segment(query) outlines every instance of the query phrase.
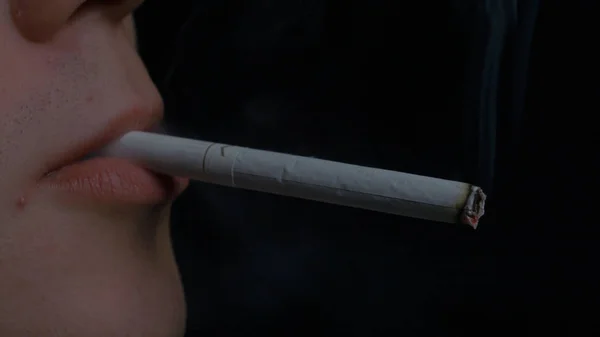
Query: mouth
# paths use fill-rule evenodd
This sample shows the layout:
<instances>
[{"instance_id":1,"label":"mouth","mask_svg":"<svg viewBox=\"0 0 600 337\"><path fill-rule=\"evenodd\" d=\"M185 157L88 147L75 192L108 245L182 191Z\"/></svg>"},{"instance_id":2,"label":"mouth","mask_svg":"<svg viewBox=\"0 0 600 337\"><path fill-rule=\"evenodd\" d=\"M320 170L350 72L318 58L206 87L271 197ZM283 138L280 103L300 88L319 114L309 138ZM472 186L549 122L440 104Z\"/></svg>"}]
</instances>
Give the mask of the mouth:
<instances>
[{"instance_id":1,"label":"mouth","mask_svg":"<svg viewBox=\"0 0 600 337\"><path fill-rule=\"evenodd\" d=\"M159 205L172 201L184 191L189 184L189 180L185 178L173 177L153 172L138 164L125 159L105 157L99 157L95 155L101 148L130 131L144 131L158 133L165 133L158 122L154 122L148 126L144 126L138 120L131 123L121 121L115 126L109 127L95 137L81 143L65 154L54 163L48 166L49 168L39 180L39 186L72 196L76 200L83 200L113 204Z\"/></svg>"},{"instance_id":2,"label":"mouth","mask_svg":"<svg viewBox=\"0 0 600 337\"><path fill-rule=\"evenodd\" d=\"M144 205L156 205L171 201L183 192L189 183L187 179L173 177L155 173L125 159L102 157L98 157L76 162L54 171L42 179L41 185L56 191L64 192L76 197L103 203L135 204Z\"/></svg>"}]
</instances>

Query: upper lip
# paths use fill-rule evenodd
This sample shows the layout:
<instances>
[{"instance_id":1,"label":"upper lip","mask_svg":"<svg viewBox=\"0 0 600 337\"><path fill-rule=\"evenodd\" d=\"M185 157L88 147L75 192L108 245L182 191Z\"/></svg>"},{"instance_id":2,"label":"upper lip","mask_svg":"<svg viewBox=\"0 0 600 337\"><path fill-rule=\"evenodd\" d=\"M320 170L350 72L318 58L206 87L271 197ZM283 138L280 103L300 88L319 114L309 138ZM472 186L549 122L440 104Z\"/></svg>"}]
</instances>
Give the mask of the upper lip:
<instances>
[{"instance_id":1,"label":"upper lip","mask_svg":"<svg viewBox=\"0 0 600 337\"><path fill-rule=\"evenodd\" d=\"M82 141L76 146L66 151L55 160L48 163L44 175L47 175L57 170L81 159L88 154L99 150L106 145L131 131L152 131L160 128L160 123L163 117L162 104L160 107L151 111L134 108L127 109L125 113L108 122L101 130L90 137Z\"/></svg>"}]
</instances>

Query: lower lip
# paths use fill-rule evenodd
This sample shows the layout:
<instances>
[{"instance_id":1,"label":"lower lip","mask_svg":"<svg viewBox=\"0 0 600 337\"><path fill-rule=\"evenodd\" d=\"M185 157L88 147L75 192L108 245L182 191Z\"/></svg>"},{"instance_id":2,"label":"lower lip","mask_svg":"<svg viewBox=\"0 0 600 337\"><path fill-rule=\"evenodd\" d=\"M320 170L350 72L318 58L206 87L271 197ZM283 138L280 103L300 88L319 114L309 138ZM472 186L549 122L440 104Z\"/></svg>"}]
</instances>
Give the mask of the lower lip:
<instances>
[{"instance_id":1,"label":"lower lip","mask_svg":"<svg viewBox=\"0 0 600 337\"><path fill-rule=\"evenodd\" d=\"M115 158L96 158L70 165L51 173L42 180L41 184L52 189L64 191L79 197L83 197L87 200L91 199L98 202L155 205L171 201L183 192L189 183L188 179L171 177L154 173L127 160Z\"/></svg>"}]
</instances>

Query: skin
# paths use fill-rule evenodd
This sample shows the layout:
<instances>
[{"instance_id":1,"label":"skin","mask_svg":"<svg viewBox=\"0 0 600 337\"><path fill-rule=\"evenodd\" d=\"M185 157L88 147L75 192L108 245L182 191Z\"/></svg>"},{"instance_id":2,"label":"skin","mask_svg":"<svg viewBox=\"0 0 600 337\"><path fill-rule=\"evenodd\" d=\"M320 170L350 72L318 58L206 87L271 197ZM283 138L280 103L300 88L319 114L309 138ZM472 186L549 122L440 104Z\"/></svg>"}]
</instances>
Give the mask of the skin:
<instances>
[{"instance_id":1,"label":"skin","mask_svg":"<svg viewBox=\"0 0 600 337\"><path fill-rule=\"evenodd\" d=\"M84 139L98 133L131 106L147 111L158 120L162 113L162 102L135 50L135 39L131 12L142 0L104 1L62 0L0 0L0 159L0 302L0 337L59 337L129 336L157 337L182 335L185 321L185 306L182 288L172 252L169 235L169 205L102 205L66 202L59 191L38 188L37 184L49 161Z\"/></svg>"}]
</instances>

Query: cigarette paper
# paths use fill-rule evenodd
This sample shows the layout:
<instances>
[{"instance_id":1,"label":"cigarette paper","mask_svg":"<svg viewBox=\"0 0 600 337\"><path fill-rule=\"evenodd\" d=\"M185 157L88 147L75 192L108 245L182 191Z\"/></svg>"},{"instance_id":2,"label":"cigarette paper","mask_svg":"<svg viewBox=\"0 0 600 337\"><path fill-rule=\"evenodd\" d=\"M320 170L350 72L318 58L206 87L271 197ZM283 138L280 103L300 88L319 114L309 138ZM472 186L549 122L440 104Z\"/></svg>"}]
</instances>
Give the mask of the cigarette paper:
<instances>
[{"instance_id":1,"label":"cigarette paper","mask_svg":"<svg viewBox=\"0 0 600 337\"><path fill-rule=\"evenodd\" d=\"M99 155L129 159L153 171L174 176L185 177L203 182L288 196L429 220L451 223L462 223L476 228L484 210L486 197L481 188L465 183L375 168L365 167L318 159L215 143L135 131L129 133L104 148Z\"/></svg>"}]
</instances>

